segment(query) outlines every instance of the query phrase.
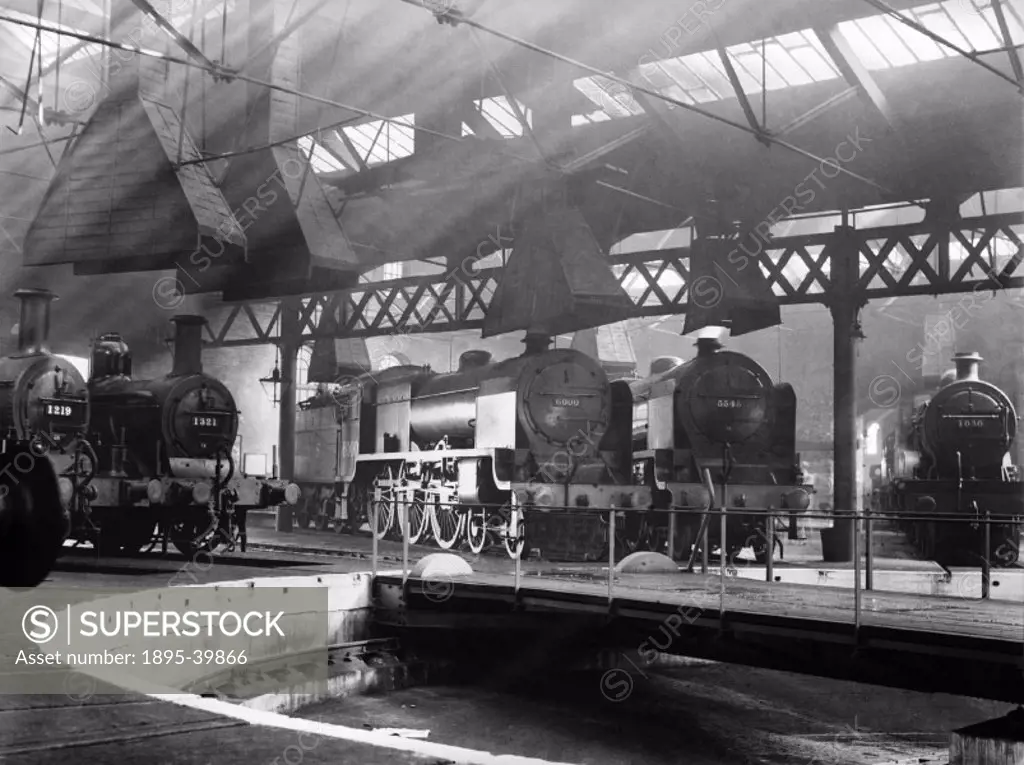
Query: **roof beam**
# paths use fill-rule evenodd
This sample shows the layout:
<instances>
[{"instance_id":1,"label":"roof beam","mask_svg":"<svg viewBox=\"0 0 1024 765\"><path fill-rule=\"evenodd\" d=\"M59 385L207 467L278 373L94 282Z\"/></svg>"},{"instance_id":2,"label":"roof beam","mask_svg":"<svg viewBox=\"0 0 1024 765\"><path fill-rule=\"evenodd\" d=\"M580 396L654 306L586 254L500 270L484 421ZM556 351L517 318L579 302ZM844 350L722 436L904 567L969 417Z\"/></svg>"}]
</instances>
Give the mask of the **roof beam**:
<instances>
[{"instance_id":1,"label":"roof beam","mask_svg":"<svg viewBox=\"0 0 1024 765\"><path fill-rule=\"evenodd\" d=\"M1024 73L1019 52L1014 46L1002 4L1002 0L992 0L992 7L995 13L999 28L1009 56L1012 69L1019 84L1024 88Z\"/></svg>"},{"instance_id":2,"label":"roof beam","mask_svg":"<svg viewBox=\"0 0 1024 765\"><path fill-rule=\"evenodd\" d=\"M85 11L78 7L70 6L67 2L60 9L57 3L52 2L44 4L43 15L43 20L66 27L98 33L103 29L103 16ZM1 0L0 7L10 10L35 18L39 16L39 6L37 0Z\"/></svg>"},{"instance_id":3,"label":"roof beam","mask_svg":"<svg viewBox=\"0 0 1024 765\"><path fill-rule=\"evenodd\" d=\"M130 0L144 14L152 19L189 57L205 66L212 72L217 72L223 68L209 59L187 38L178 31L171 22L160 13L146 0Z\"/></svg>"},{"instance_id":4,"label":"roof beam","mask_svg":"<svg viewBox=\"0 0 1024 765\"><path fill-rule=\"evenodd\" d=\"M339 127L333 130L329 130L322 134L322 144L339 159L351 168L357 171L363 171L367 169L366 163L344 132L343 128Z\"/></svg>"},{"instance_id":5,"label":"roof beam","mask_svg":"<svg viewBox=\"0 0 1024 765\"><path fill-rule=\"evenodd\" d=\"M720 59L748 122L751 128L757 132L757 140L769 147L770 142L764 134L765 130L758 120L743 88L733 65L725 48L719 45L717 51Z\"/></svg>"},{"instance_id":6,"label":"roof beam","mask_svg":"<svg viewBox=\"0 0 1024 765\"><path fill-rule=\"evenodd\" d=\"M885 13L894 19L925 36L937 43L952 50L977 65L989 71L998 77L1016 86L1020 95L1024 97L1024 85L1010 77L1003 72L984 61L980 59L977 53L961 48L947 39L934 33L919 23L899 12L882 0L863 0L868 4Z\"/></svg>"},{"instance_id":7,"label":"roof beam","mask_svg":"<svg viewBox=\"0 0 1024 765\"><path fill-rule=\"evenodd\" d=\"M854 52L851 45L836 25L828 28L814 28L815 34L847 82L858 90L863 99L884 119L890 130L895 130L897 125L896 117L885 96L867 69Z\"/></svg>"}]
</instances>

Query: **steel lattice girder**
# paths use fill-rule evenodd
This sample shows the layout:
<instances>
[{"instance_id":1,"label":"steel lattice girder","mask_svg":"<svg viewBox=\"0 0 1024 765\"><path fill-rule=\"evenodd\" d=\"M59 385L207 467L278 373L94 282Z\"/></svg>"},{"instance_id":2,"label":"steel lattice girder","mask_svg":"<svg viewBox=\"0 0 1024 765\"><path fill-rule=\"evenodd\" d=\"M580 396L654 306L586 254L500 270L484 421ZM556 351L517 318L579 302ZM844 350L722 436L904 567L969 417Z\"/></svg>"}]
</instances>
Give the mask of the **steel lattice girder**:
<instances>
[{"instance_id":1,"label":"steel lattice girder","mask_svg":"<svg viewBox=\"0 0 1024 765\"><path fill-rule=\"evenodd\" d=\"M856 295L864 300L927 294L937 295L1024 287L1024 276L1015 275L1024 256L1024 213L1017 212L960 220L953 226L923 223L855 230L860 254ZM499 267L367 283L349 291L302 298L298 324L302 329L302 342L321 336L354 337L380 337L398 334L429 333L482 328L487 306L502 273ZM831 260L836 240L833 232L777 238L751 257L756 259L782 305L832 302ZM637 316L683 314L687 311L688 248L610 256L609 262L618 279L633 299ZM279 342L281 306L263 321L250 304L236 304L219 320L211 318L211 347L235 347ZM330 333L316 331L323 315L334 315L338 328ZM676 282L671 288L664 285L666 275ZM642 290L630 286L642 282Z\"/></svg>"}]
</instances>

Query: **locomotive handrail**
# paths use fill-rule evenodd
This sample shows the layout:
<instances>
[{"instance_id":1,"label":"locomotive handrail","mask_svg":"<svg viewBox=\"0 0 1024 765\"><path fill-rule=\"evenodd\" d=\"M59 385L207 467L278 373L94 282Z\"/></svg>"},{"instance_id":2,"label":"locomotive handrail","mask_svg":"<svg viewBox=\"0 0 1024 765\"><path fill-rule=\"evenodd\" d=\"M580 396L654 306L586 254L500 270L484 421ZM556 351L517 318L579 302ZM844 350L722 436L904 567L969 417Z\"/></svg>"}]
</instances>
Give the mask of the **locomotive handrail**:
<instances>
[{"instance_id":1,"label":"locomotive handrail","mask_svg":"<svg viewBox=\"0 0 1024 765\"><path fill-rule=\"evenodd\" d=\"M217 484L215 476L215 484L214 489L219 490L225 487L233 479L235 472L235 463L233 457L228 449L225 447L218 451L216 455L218 460L222 453L226 458L229 469L225 478Z\"/></svg>"}]
</instances>

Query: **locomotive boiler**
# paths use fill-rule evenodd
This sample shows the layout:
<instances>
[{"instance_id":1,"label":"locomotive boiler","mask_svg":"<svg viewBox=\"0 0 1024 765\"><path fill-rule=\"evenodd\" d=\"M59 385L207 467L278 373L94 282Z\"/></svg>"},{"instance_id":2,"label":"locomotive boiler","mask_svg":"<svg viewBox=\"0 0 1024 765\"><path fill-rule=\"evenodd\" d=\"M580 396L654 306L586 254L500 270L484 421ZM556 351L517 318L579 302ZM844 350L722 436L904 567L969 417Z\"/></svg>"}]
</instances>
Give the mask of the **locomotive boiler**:
<instances>
[{"instance_id":1,"label":"locomotive boiler","mask_svg":"<svg viewBox=\"0 0 1024 765\"><path fill-rule=\"evenodd\" d=\"M969 565L985 558L994 566L1011 566L1019 559L1019 542L1024 512L1024 490L1019 467L1011 463L1011 449L1016 436L1018 416L1008 396L1000 388L979 378L980 356L975 353L959 353L954 356L955 372L914 414L904 448L896 450L903 469L896 469L889 493L895 510L905 516L904 527L923 556L945 565ZM985 548L986 526L989 526L989 548ZM943 516L950 516L949 522L938 520Z\"/></svg>"},{"instance_id":2,"label":"locomotive boiler","mask_svg":"<svg viewBox=\"0 0 1024 765\"><path fill-rule=\"evenodd\" d=\"M177 316L172 320L176 324L172 372L149 380L133 378L131 351L118 333L105 333L93 344L89 388L92 410L91 430L97 461L88 517L82 519L78 532L108 552L135 553L152 539L156 525L183 554L190 555L201 549L212 549L222 542L233 545L237 533L245 550L245 510L296 501L299 488L286 482L244 477L237 472L232 453L239 422L233 395L222 382L203 372L201 332L206 320L196 316Z\"/></svg>"},{"instance_id":3,"label":"locomotive boiler","mask_svg":"<svg viewBox=\"0 0 1024 765\"><path fill-rule=\"evenodd\" d=\"M30 587L38 585L51 571L66 536L71 508L89 478L82 460L83 437L88 425L88 395L85 381L71 363L49 352L50 303L57 296L43 289L21 289L14 294L21 301L17 352L0 359L0 431L3 442L0 457L0 587Z\"/></svg>"},{"instance_id":4,"label":"locomotive boiler","mask_svg":"<svg viewBox=\"0 0 1024 765\"><path fill-rule=\"evenodd\" d=\"M437 545L447 550L464 539L475 553L498 539L513 558L524 550L526 511L536 508L619 507L648 506L649 490L630 485L629 424L631 401L626 383L610 383L601 367L586 355L570 349L548 349L549 337L529 336L522 356L494 363L485 350L462 353L457 371L442 375L423 367L405 366L364 374L333 393L333 406L321 397L300 407L297 430L296 479L316 492L314 465L337 476L332 489L343 523L355 528L374 517L376 535L400 534L401 507L408 507L409 535L414 544L432 536ZM337 431L334 450L323 428Z\"/></svg>"},{"instance_id":5,"label":"locomotive boiler","mask_svg":"<svg viewBox=\"0 0 1024 765\"><path fill-rule=\"evenodd\" d=\"M725 508L727 523L723 559L734 557L743 547L752 547L759 563L774 553L775 538L771 512L799 512L809 507L812 488L805 484L795 447L795 395L790 384L774 384L765 370L748 356L725 350L717 337L699 337L696 356L687 362L674 358L656 359L648 378L630 383L634 400L633 457L637 480L654 489L657 507L690 508L694 514L635 516L626 530L630 545L650 546L661 551L671 545L675 557L695 555L705 529L710 546L722 544L719 523L702 510Z\"/></svg>"}]
</instances>

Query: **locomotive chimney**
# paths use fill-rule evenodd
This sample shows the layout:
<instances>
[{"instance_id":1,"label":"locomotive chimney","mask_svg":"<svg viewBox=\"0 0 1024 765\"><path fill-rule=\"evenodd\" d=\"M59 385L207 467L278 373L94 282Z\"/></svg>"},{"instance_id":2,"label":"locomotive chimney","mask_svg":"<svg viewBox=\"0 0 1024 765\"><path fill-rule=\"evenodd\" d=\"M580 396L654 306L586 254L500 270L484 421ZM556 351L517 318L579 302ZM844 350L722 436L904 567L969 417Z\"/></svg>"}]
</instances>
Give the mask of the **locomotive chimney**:
<instances>
[{"instance_id":1,"label":"locomotive chimney","mask_svg":"<svg viewBox=\"0 0 1024 765\"><path fill-rule=\"evenodd\" d=\"M57 299L57 295L47 290L30 288L17 290L13 295L21 301L18 340L18 353L29 354L49 352L48 339L50 327L50 319L51 301Z\"/></svg>"},{"instance_id":2,"label":"locomotive chimney","mask_svg":"<svg viewBox=\"0 0 1024 765\"><path fill-rule=\"evenodd\" d=\"M698 338L696 345L698 352L697 357L708 357L713 355L724 347L722 343L716 338Z\"/></svg>"},{"instance_id":3,"label":"locomotive chimney","mask_svg":"<svg viewBox=\"0 0 1024 765\"><path fill-rule=\"evenodd\" d=\"M528 333L523 341L526 347L523 355L535 355L543 353L548 349L552 341L550 336L544 334Z\"/></svg>"},{"instance_id":4,"label":"locomotive chimney","mask_svg":"<svg viewBox=\"0 0 1024 765\"><path fill-rule=\"evenodd\" d=\"M966 353L956 353L953 359L956 367L956 381L979 381L979 367L983 359L980 355L975 352L968 352Z\"/></svg>"},{"instance_id":5,"label":"locomotive chimney","mask_svg":"<svg viewBox=\"0 0 1024 765\"><path fill-rule=\"evenodd\" d=\"M202 329L206 323L206 319L200 316L190 315L182 315L171 318L176 326L175 331L173 365L171 376L184 376L202 373Z\"/></svg>"},{"instance_id":6,"label":"locomotive chimney","mask_svg":"<svg viewBox=\"0 0 1024 765\"><path fill-rule=\"evenodd\" d=\"M470 369L482 367L488 364L492 357L490 352L482 350L472 350L464 352L460 355L458 369L461 372Z\"/></svg>"}]
</instances>

